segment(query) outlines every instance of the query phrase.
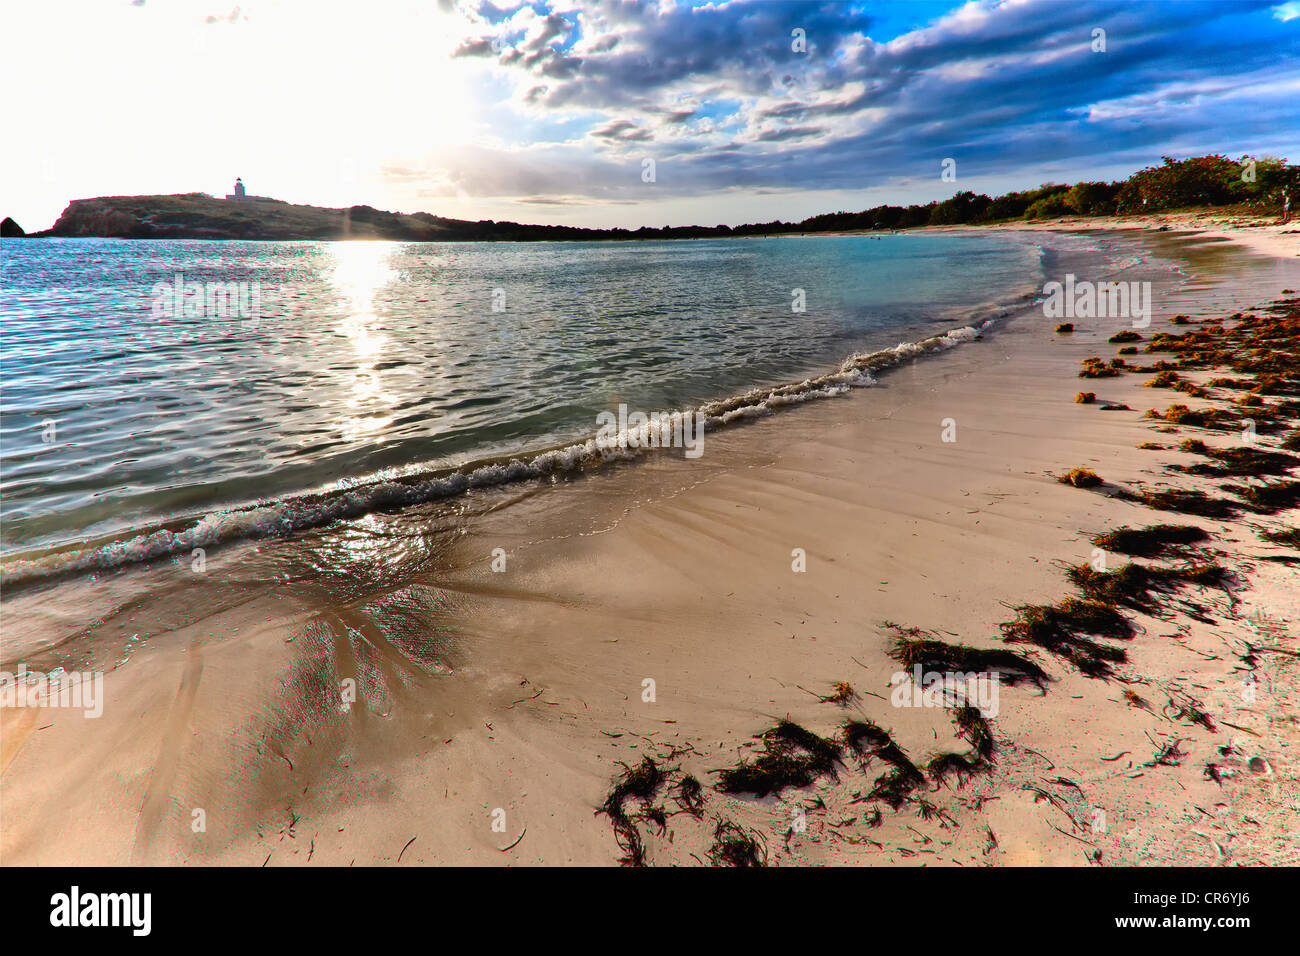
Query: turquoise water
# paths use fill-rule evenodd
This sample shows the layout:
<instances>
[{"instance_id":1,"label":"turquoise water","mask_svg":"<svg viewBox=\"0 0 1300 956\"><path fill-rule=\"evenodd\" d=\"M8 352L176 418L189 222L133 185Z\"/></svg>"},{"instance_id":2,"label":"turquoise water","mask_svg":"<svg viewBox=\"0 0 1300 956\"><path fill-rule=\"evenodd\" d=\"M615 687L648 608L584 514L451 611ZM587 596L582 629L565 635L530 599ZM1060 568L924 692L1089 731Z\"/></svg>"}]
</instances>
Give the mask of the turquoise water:
<instances>
[{"instance_id":1,"label":"turquoise water","mask_svg":"<svg viewBox=\"0 0 1300 956\"><path fill-rule=\"evenodd\" d=\"M1008 301L1042 284L1039 247L1015 234L909 236L793 237L671 242L454 244L75 240L7 240L0 251L0 476L3 552L10 555L201 521L211 523L244 506L398 479L408 482L502 456L525 456L591 437L599 414L623 404L646 412L680 410L833 371L849 356L944 332L980 304ZM227 298L189 300L195 315L167 295L185 282L244 283ZM290 530L282 516L262 530ZM802 289L805 311L792 310Z\"/></svg>"}]
</instances>

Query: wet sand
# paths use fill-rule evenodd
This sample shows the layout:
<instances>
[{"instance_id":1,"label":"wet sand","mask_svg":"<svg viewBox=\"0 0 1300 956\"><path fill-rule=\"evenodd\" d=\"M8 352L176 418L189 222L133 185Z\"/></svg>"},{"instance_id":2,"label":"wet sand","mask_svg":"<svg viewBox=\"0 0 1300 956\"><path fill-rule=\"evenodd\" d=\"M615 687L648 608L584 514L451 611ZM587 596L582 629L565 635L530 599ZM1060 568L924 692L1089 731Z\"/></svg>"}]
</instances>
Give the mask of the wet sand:
<instances>
[{"instance_id":1,"label":"wet sand","mask_svg":"<svg viewBox=\"0 0 1300 956\"><path fill-rule=\"evenodd\" d=\"M1300 601L1294 570L1255 531L1294 523L1294 515L1209 520L1169 514L1058 482L1057 474L1086 465L1118 485L1170 481L1165 465L1193 457L1135 446L1165 440L1140 413L1158 403L1139 375L1085 382L1075 376L1083 356L1115 354L1105 340L1127 320L1082 320L1067 338L1036 308L1008 317L980 341L889 371L875 386L708 435L703 459L664 456L558 483L511 486L445 506L370 517L293 538L215 551L200 574L180 562L6 595L4 665L106 669L104 716L30 707L0 710L0 859L7 864L613 864L628 851L600 806L622 771L649 756L672 774L648 804L626 803L648 864L706 864L720 824L752 835L768 864L962 865L1297 862L1283 825L1297 801L1295 672ZM1000 688L992 768L964 782L929 780L897 808L867 797L883 765L849 758L808 786L760 799L717 792L718 773L763 749L755 736L784 717L828 738L850 717L878 724L914 763L965 747L949 708L892 706L891 622L951 643L998 650L1012 604L1056 602L1071 592L1062 566L1089 562L1096 533L1161 521L1197 524L1213 534L1209 547L1249 584L1187 590L1167 618L1133 613L1139 626L1117 680L1089 679L1056 655L1018 645L1052 680ZM1196 320L1265 304L1300 285L1297 265L1158 234L1140 240L1196 277L1185 281L1162 260L1124 267L1123 278L1151 280L1157 290L1153 334L1182 312ZM1172 714L1165 701L1193 699L1214 718L1215 731ZM705 785L698 817L671 790L686 773ZM841 681L858 694L846 707L820 701ZM1254 701L1239 693L1244 665L1261 677ZM1173 739L1185 755L1178 763L1148 763ZM1179 476L1178 486L1213 488L1213 482ZM1224 768L1217 783L1203 773L1207 761ZM1072 401L1084 389L1098 393L1095 405Z\"/></svg>"}]
</instances>

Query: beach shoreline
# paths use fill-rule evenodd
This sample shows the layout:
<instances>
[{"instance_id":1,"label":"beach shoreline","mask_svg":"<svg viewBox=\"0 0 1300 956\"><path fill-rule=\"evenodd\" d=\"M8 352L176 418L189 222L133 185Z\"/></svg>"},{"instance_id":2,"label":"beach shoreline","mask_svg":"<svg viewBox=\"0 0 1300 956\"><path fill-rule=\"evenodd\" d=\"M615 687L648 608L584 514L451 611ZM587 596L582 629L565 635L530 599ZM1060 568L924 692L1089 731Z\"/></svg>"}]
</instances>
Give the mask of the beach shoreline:
<instances>
[{"instance_id":1,"label":"beach shoreline","mask_svg":"<svg viewBox=\"0 0 1300 956\"><path fill-rule=\"evenodd\" d=\"M959 232L973 230L1036 232L1096 232L1126 234L1136 232L1167 231L1175 234L1229 242L1265 256L1287 259L1300 257L1300 219L1282 225L1276 216L1235 215L1219 210L1190 210L1138 216L1064 217L1047 220L1013 221L982 225L927 226L914 230L921 232Z\"/></svg>"},{"instance_id":2,"label":"beach shoreline","mask_svg":"<svg viewBox=\"0 0 1300 956\"><path fill-rule=\"evenodd\" d=\"M1141 411L1184 398L1144 387L1145 374L1079 380L1081 359L1115 352L1106 340L1128 321L1086 319L1067 337L1031 305L979 341L892 370L876 385L716 433L700 463L667 456L577 480L484 492L465 505L375 515L309 533L292 547L253 542L216 554L201 584L174 570L136 569L92 599L93 582L26 595L7 610L86 642L109 668L103 717L24 708L0 710L0 862L7 864L612 864L639 848L648 864L716 863L721 834L750 834L768 864L998 865L1292 862L1284 820L1297 795L1294 637L1300 627L1300 594L1255 527L1280 528L1277 517L1223 520L1171 515L1056 480L1074 466L1095 469L1113 490L1173 481L1166 466L1196 461L1176 448L1138 449L1159 436ZM760 799L717 791L718 770L753 761L765 751L758 735L786 717L829 741L849 718L882 728L915 765L970 744L948 707L892 706L893 641L912 627L943 643L1016 651L1051 677L1001 688L990 768L918 786L896 808L869 795L888 758L850 754L807 784ZM1061 568L1093 560L1092 534L1162 521L1201 525L1219 562L1250 580L1249 587L1199 588L1167 618L1138 612L1121 681L1090 678L1045 649L1005 645L997 635L1017 605L1058 601L1071 591ZM1121 275L1154 283L1155 314L1144 336L1266 305L1296 285L1295 243L1281 233L1253 247L1291 253L1250 280L1186 280L1161 262L1124 266ZM635 786L608 802L619 775L649 758L669 776L641 801ZM1123 233L1148 249L1211 238ZM1253 701L1240 697L1242 647L1259 679ZM687 774L703 784L698 802L681 787ZM1181 758L1149 764L1171 740ZM1192 700L1216 730L1185 716ZM843 681L856 698L825 702Z\"/></svg>"}]
</instances>

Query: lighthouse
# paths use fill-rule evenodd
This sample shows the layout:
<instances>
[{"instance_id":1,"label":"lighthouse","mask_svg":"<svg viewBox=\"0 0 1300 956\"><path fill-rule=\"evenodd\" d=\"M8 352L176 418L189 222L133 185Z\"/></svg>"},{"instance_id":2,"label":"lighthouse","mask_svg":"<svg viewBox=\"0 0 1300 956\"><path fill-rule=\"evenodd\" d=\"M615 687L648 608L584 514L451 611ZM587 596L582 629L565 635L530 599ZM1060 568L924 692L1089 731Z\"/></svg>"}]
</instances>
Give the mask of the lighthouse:
<instances>
[{"instance_id":1,"label":"lighthouse","mask_svg":"<svg viewBox=\"0 0 1300 956\"><path fill-rule=\"evenodd\" d=\"M234 185L234 194L228 194L225 198L228 200L241 200L245 199L245 188L240 178L237 178Z\"/></svg>"}]
</instances>

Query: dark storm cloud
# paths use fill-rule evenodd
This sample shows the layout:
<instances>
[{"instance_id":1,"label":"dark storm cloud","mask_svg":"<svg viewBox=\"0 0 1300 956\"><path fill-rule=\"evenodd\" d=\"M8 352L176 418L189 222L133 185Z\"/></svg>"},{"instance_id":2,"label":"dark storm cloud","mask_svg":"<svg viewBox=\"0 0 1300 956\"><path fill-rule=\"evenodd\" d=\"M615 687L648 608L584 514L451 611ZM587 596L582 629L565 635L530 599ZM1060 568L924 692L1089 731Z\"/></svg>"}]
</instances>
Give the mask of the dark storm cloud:
<instances>
[{"instance_id":1,"label":"dark storm cloud","mask_svg":"<svg viewBox=\"0 0 1300 956\"><path fill-rule=\"evenodd\" d=\"M641 141L648 140L651 135L649 131L641 128L628 121L622 120L617 120L591 130L591 135L604 139L628 141Z\"/></svg>"}]
</instances>

